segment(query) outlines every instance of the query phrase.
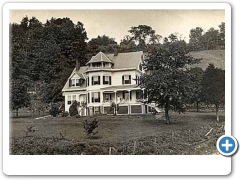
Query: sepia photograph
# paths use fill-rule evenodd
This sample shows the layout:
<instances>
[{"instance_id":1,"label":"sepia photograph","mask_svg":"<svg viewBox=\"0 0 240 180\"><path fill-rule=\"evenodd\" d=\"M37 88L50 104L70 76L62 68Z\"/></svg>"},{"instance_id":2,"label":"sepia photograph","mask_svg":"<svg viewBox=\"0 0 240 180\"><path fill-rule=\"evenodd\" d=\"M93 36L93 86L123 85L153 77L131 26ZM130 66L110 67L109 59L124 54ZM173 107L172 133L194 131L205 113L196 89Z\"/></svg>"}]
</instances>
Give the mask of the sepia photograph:
<instances>
[{"instance_id":1,"label":"sepia photograph","mask_svg":"<svg viewBox=\"0 0 240 180\"><path fill-rule=\"evenodd\" d=\"M16 155L219 155L216 145L217 140L225 133L225 9L9 9L9 16L9 118L9 155Z\"/></svg>"}]
</instances>

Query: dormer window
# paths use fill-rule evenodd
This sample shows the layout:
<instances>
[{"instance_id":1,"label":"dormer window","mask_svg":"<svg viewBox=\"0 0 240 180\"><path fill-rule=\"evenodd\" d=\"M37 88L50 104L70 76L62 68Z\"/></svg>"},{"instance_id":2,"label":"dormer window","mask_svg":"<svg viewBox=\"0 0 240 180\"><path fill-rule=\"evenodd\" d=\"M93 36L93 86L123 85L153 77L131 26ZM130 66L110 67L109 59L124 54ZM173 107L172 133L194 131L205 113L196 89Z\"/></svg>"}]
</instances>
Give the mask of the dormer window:
<instances>
[{"instance_id":1,"label":"dormer window","mask_svg":"<svg viewBox=\"0 0 240 180\"><path fill-rule=\"evenodd\" d=\"M72 87L76 87L80 86L80 79L71 79L72 83L72 85L71 83Z\"/></svg>"}]
</instances>

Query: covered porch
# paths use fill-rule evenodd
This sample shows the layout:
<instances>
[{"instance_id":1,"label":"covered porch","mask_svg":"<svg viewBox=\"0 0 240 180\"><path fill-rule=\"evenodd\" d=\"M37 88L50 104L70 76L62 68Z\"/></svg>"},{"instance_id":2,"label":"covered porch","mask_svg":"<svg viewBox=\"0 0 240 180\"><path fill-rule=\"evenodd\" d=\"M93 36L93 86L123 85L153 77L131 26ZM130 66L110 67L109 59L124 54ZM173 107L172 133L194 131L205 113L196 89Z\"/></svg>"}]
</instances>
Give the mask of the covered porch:
<instances>
[{"instance_id":1,"label":"covered porch","mask_svg":"<svg viewBox=\"0 0 240 180\"><path fill-rule=\"evenodd\" d=\"M118 86L106 88L102 88L102 97L103 97L102 101L103 105L106 104L110 104L113 102L117 104L133 103L139 103L143 102L144 98L144 89L142 89L139 87L137 87L134 85L129 86Z\"/></svg>"}]
</instances>

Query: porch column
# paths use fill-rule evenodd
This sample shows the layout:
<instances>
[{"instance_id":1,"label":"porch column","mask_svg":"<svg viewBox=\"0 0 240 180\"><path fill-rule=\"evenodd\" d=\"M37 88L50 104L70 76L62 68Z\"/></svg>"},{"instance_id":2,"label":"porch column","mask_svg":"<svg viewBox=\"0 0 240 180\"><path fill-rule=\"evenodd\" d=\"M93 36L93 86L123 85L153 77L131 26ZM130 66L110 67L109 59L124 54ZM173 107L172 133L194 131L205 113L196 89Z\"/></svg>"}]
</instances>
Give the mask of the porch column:
<instances>
[{"instance_id":1,"label":"porch column","mask_svg":"<svg viewBox=\"0 0 240 180\"><path fill-rule=\"evenodd\" d=\"M103 91L100 91L100 102L102 105L103 101Z\"/></svg>"},{"instance_id":2,"label":"porch column","mask_svg":"<svg viewBox=\"0 0 240 180\"><path fill-rule=\"evenodd\" d=\"M117 105L117 99L116 95L117 91L114 91L115 95L115 102Z\"/></svg>"},{"instance_id":3,"label":"porch column","mask_svg":"<svg viewBox=\"0 0 240 180\"><path fill-rule=\"evenodd\" d=\"M131 98L132 100L130 93L131 95L131 90L128 90L129 96L128 109L128 114L131 114L131 107L130 102L131 104Z\"/></svg>"},{"instance_id":4,"label":"porch column","mask_svg":"<svg viewBox=\"0 0 240 180\"><path fill-rule=\"evenodd\" d=\"M142 97L144 100L144 89L142 89L143 97Z\"/></svg>"}]
</instances>

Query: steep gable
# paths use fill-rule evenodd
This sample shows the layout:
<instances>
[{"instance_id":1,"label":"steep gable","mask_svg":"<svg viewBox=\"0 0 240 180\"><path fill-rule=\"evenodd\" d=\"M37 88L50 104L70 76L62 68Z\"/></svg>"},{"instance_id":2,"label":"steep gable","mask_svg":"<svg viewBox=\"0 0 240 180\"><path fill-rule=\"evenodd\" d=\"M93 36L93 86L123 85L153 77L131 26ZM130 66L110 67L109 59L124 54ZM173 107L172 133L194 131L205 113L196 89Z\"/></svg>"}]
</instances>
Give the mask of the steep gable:
<instances>
[{"instance_id":1,"label":"steep gable","mask_svg":"<svg viewBox=\"0 0 240 180\"><path fill-rule=\"evenodd\" d=\"M107 57L104 53L100 52L95 56L91 56L93 57L91 59L86 65L90 63L101 62L106 62L113 63L111 59L108 58L110 57Z\"/></svg>"}]
</instances>

